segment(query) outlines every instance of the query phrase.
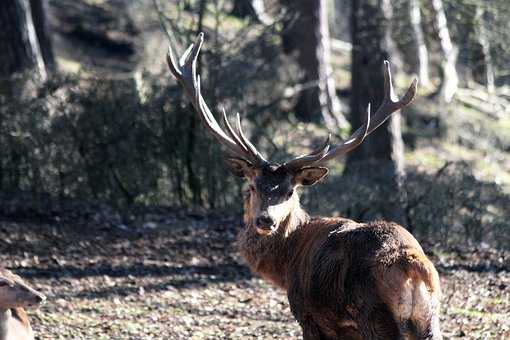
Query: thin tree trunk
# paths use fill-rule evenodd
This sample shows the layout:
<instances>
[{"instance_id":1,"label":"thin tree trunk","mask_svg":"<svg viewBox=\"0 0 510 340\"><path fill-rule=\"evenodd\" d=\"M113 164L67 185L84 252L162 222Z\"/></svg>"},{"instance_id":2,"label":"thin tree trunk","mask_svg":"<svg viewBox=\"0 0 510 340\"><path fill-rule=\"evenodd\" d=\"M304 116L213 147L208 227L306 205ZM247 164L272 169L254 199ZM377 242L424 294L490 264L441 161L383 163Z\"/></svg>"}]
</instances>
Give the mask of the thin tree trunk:
<instances>
[{"instance_id":1,"label":"thin tree trunk","mask_svg":"<svg viewBox=\"0 0 510 340\"><path fill-rule=\"evenodd\" d=\"M301 81L304 87L300 93L295 107L296 115L301 121L319 121L323 119L329 128L336 131L340 127L347 126L339 99L336 95L336 89L332 73L330 47L330 38L327 11L326 0L308 1L301 1L281 0L285 7L289 10L290 16L284 23L283 45L285 53L295 53L298 64L303 73Z\"/></svg>"},{"instance_id":2,"label":"thin tree trunk","mask_svg":"<svg viewBox=\"0 0 510 340\"><path fill-rule=\"evenodd\" d=\"M0 2L0 105L5 109L9 110L8 106L17 101L22 94L28 79L24 74L29 72L30 78L44 81L46 77L46 72L34 26L28 0L9 0ZM12 138L9 134L3 133L0 137L0 158L6 162L0 161L0 188L19 189L19 171L22 161L21 157ZM0 131L5 133L4 124L9 124L9 116L4 110L0 110Z\"/></svg>"},{"instance_id":3,"label":"thin tree trunk","mask_svg":"<svg viewBox=\"0 0 510 340\"><path fill-rule=\"evenodd\" d=\"M46 17L49 9L47 0L30 0L30 4L33 21L41 52L42 56L47 72L50 73L55 70L55 62L52 45L50 32L48 22Z\"/></svg>"},{"instance_id":4,"label":"thin tree trunk","mask_svg":"<svg viewBox=\"0 0 510 340\"><path fill-rule=\"evenodd\" d=\"M13 74L27 71L28 70L35 70L42 80L46 80L46 72L37 37L33 22L28 0L12 0L8 1L0 1L0 32L0 77L3 81L10 78Z\"/></svg>"},{"instance_id":5,"label":"thin tree trunk","mask_svg":"<svg viewBox=\"0 0 510 340\"><path fill-rule=\"evenodd\" d=\"M203 202L202 191L202 187L199 176L195 172L193 159L197 142L196 129L197 123L197 118L194 114L189 117L189 121L187 146L186 167L188 175L188 181L192 196L193 205L194 204L201 206ZM198 18L197 33L203 31L203 24L207 2L207 0L201 0L199 4ZM197 74L201 73L202 64L200 58L197 63ZM193 112L192 108L189 112Z\"/></svg>"},{"instance_id":6,"label":"thin tree trunk","mask_svg":"<svg viewBox=\"0 0 510 340\"><path fill-rule=\"evenodd\" d=\"M448 29L446 17L442 0L432 0L430 1L433 18L438 34L440 48L440 52L442 55L442 63L441 67L442 73L442 81L438 93L445 102L447 103L451 102L458 88L459 81L455 65L456 65L457 53L456 49L453 45Z\"/></svg>"},{"instance_id":7,"label":"thin tree trunk","mask_svg":"<svg viewBox=\"0 0 510 340\"><path fill-rule=\"evenodd\" d=\"M428 85L430 82L429 73L429 69L428 67L429 63L428 52L422 27L422 20L419 0L408 0L408 5L409 15L413 37L413 46L416 57L416 62L414 66L415 70L414 70L418 75L421 85Z\"/></svg>"},{"instance_id":8,"label":"thin tree trunk","mask_svg":"<svg viewBox=\"0 0 510 340\"><path fill-rule=\"evenodd\" d=\"M482 79L480 79L481 83L486 86L489 93L493 93L495 89L495 81L494 68L491 55L490 46L490 41L488 36L487 21L487 14L484 9L477 5L475 18L476 26L475 32L477 39L477 41L481 48L482 57L480 61L479 61L481 65L476 65L481 71Z\"/></svg>"},{"instance_id":9,"label":"thin tree trunk","mask_svg":"<svg viewBox=\"0 0 510 340\"><path fill-rule=\"evenodd\" d=\"M352 55L352 86L350 122L354 129L363 124L368 103L371 102L374 108L381 103L384 95L383 86L384 82L383 61L391 56L392 48L390 25L392 10L390 0L380 0L376 1L364 0L352 0L352 40L353 44ZM370 181L381 182L388 187L389 192L398 200L388 200L387 205L381 212L386 218L405 224L405 217L401 199L402 195L401 186L404 174L403 144L400 127L400 114L396 113L387 122L367 138L361 146L350 154L347 159L346 173L353 173Z\"/></svg>"}]
</instances>

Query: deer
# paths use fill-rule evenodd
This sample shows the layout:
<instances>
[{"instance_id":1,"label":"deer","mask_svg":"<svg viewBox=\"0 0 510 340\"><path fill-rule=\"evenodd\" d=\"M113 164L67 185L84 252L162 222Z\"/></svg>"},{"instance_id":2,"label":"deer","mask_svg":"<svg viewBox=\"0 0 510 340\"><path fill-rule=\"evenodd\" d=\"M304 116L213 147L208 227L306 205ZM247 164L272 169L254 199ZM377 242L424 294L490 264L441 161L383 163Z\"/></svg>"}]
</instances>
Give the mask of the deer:
<instances>
[{"instance_id":1,"label":"deer","mask_svg":"<svg viewBox=\"0 0 510 340\"><path fill-rule=\"evenodd\" d=\"M34 340L34 335L25 308L35 308L45 301L46 297L26 283L23 279L6 269L0 269L0 340Z\"/></svg>"},{"instance_id":2,"label":"deer","mask_svg":"<svg viewBox=\"0 0 510 340\"><path fill-rule=\"evenodd\" d=\"M329 173L326 163L358 147L368 135L380 126L393 114L413 102L417 89L416 77L402 98L396 97L392 82L389 62L384 60L384 99L373 115L368 104L365 123L343 142L331 145L329 136L321 146L307 154L296 157L281 164L266 160L246 136L242 128L239 113L233 126L229 121L224 108L221 115L223 129L215 118L202 95L200 77L197 73L197 60L205 36L202 32L178 60L174 48L170 42L166 60L172 75L182 87L207 131L226 149L225 163L233 175L243 178L249 183L244 199L244 227L239 233L237 241L240 252L252 271L286 292L292 314L302 328L303 339L442 339L439 321L440 287L438 273L416 239L403 227L395 223L378 220L362 224L346 218L312 217L301 206L297 188L317 184Z\"/></svg>"}]
</instances>

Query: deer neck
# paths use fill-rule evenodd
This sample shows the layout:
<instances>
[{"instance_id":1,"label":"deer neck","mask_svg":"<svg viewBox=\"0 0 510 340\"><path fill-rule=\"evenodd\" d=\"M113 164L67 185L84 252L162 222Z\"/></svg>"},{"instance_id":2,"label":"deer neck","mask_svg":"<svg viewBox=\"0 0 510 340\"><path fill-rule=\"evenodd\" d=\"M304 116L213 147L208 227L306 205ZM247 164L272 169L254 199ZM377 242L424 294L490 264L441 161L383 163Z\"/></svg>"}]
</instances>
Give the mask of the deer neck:
<instances>
[{"instance_id":1,"label":"deer neck","mask_svg":"<svg viewBox=\"0 0 510 340\"><path fill-rule=\"evenodd\" d=\"M238 237L238 245L241 253L253 272L257 273L267 280L271 281L282 288L286 288L286 272L291 259L292 244L294 241L293 234L309 221L309 216L301 207L296 193L294 209L279 223L277 230L269 235L262 235L258 233L256 227L252 224L251 219L245 218L245 228L240 233Z\"/></svg>"},{"instance_id":2,"label":"deer neck","mask_svg":"<svg viewBox=\"0 0 510 340\"><path fill-rule=\"evenodd\" d=\"M0 340L21 339L27 339L25 340L33 339L33 334L27 316L25 312L22 308L18 307L19 308L7 309L0 309Z\"/></svg>"},{"instance_id":3,"label":"deer neck","mask_svg":"<svg viewBox=\"0 0 510 340\"><path fill-rule=\"evenodd\" d=\"M9 331L9 322L12 317L12 314L10 309L0 309L0 340L6 340L8 339Z\"/></svg>"}]
</instances>

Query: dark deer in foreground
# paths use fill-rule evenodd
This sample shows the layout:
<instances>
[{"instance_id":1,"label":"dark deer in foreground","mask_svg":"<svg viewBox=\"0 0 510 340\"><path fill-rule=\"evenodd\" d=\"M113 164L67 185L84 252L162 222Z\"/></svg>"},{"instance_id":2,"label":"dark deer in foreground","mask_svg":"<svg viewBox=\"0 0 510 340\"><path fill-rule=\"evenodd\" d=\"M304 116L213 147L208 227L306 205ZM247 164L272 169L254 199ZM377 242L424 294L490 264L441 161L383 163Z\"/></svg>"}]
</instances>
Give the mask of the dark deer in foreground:
<instances>
[{"instance_id":1,"label":"dark deer in foreground","mask_svg":"<svg viewBox=\"0 0 510 340\"><path fill-rule=\"evenodd\" d=\"M287 291L292 312L302 327L304 339L441 339L438 315L440 289L437 272L414 237L402 227L394 223L381 221L366 223L359 223L343 218L310 217L300 206L297 187L315 184L327 175L328 169L321 165L359 146L365 137L387 120L390 115L409 104L415 96L417 80L413 82L404 97L399 101L394 95L389 64L385 61L385 99L372 117L369 106L365 124L353 133L351 137L341 144L329 145L329 138L320 148L282 164L267 162L243 133L238 114L235 128L231 126L224 111L222 118L226 130L222 130L202 97L199 77L196 73L196 62L203 40L201 33L195 41L178 61L171 47L167 58L170 70L183 87L205 126L233 157L227 158L227 164L235 175L246 178L249 182L249 192L244 201L244 221L246 226L239 236L240 251L253 271Z\"/></svg>"},{"instance_id":2,"label":"dark deer in foreground","mask_svg":"<svg viewBox=\"0 0 510 340\"><path fill-rule=\"evenodd\" d=\"M24 308L35 308L45 300L45 296L31 287L18 276L13 274L10 270L0 269L0 340L33 340L34 336L30 324L29 320Z\"/></svg>"}]
</instances>

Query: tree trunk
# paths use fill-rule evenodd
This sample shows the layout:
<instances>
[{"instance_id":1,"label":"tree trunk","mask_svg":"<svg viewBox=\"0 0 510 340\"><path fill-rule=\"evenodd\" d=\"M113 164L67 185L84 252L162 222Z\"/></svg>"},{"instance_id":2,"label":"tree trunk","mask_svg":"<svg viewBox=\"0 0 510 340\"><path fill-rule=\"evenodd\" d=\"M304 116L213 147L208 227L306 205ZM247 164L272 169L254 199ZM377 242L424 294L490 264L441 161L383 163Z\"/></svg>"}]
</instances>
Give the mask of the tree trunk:
<instances>
[{"instance_id":1,"label":"tree trunk","mask_svg":"<svg viewBox=\"0 0 510 340\"><path fill-rule=\"evenodd\" d=\"M0 2L0 107L9 109L8 106L20 99L28 79L24 74L30 72L30 78L46 81L46 70L39 46L28 0L9 0ZM0 190L18 188L19 182L19 170L22 162L22 158L13 141L13 137L8 134L0 134L0 160L7 160L7 162L0 161ZM0 111L0 131L5 131L4 124L9 124L9 116Z\"/></svg>"},{"instance_id":2,"label":"tree trunk","mask_svg":"<svg viewBox=\"0 0 510 340\"><path fill-rule=\"evenodd\" d=\"M351 4L351 0L334 0L332 5L333 9L332 11L330 20L331 36L336 39L343 41L350 42L351 40L350 28Z\"/></svg>"},{"instance_id":3,"label":"tree trunk","mask_svg":"<svg viewBox=\"0 0 510 340\"><path fill-rule=\"evenodd\" d=\"M271 20L265 9L265 5L263 0L234 0L234 6L230 13L235 16L242 18L246 18L247 17L252 18L262 23L267 24L271 24Z\"/></svg>"},{"instance_id":4,"label":"tree trunk","mask_svg":"<svg viewBox=\"0 0 510 340\"><path fill-rule=\"evenodd\" d=\"M295 109L296 115L302 121L318 121L322 118L330 129L335 131L340 127L346 127L347 123L342 113L341 103L336 95L336 90L332 73L330 47L330 39L326 0L308 1L281 0L290 13L289 17L284 20L283 47L285 53L295 53L298 64L303 74L301 82L304 88L300 91Z\"/></svg>"},{"instance_id":5,"label":"tree trunk","mask_svg":"<svg viewBox=\"0 0 510 340\"><path fill-rule=\"evenodd\" d=\"M51 73L51 72L55 71L55 62L52 45L49 27L47 19L48 8L48 4L47 0L30 0L30 4L32 16L33 21L42 56L47 72Z\"/></svg>"},{"instance_id":6,"label":"tree trunk","mask_svg":"<svg viewBox=\"0 0 510 340\"><path fill-rule=\"evenodd\" d=\"M13 74L23 72L29 70L35 70L43 81L46 77L46 71L33 22L28 0L11 0L9 1L0 1L0 32L0 77L2 81L10 79Z\"/></svg>"},{"instance_id":7,"label":"tree trunk","mask_svg":"<svg viewBox=\"0 0 510 340\"><path fill-rule=\"evenodd\" d=\"M476 61L477 63L473 69L478 71L478 75L477 80L486 87L489 93L493 93L495 89L495 80L494 69L490 49L490 41L488 36L487 19L487 13L477 4L475 12L475 32L477 43L480 47L481 57Z\"/></svg>"},{"instance_id":8,"label":"tree trunk","mask_svg":"<svg viewBox=\"0 0 510 340\"><path fill-rule=\"evenodd\" d=\"M374 109L381 103L384 95L383 86L384 82L383 61L389 58L392 52L392 46L390 25L392 12L390 0L352 0L352 89L350 122L354 130L363 124L368 103L371 102ZM362 145L347 156L346 174L354 174L373 183L386 186L388 191L396 200L388 199L387 204L380 212L386 218L405 224L404 210L401 203L402 198L401 185L404 174L403 144L400 127L400 114L397 113L368 137Z\"/></svg>"},{"instance_id":9,"label":"tree trunk","mask_svg":"<svg viewBox=\"0 0 510 340\"><path fill-rule=\"evenodd\" d=\"M447 24L447 21L442 0L431 0L431 9L438 36L440 48L440 52L442 56L442 63L441 67L442 75L442 81L438 93L443 100L447 103L451 102L458 88L459 81L455 65L456 66L457 52L451 40Z\"/></svg>"},{"instance_id":10,"label":"tree trunk","mask_svg":"<svg viewBox=\"0 0 510 340\"><path fill-rule=\"evenodd\" d=\"M185 162L186 166L188 183L192 196L192 203L197 206L201 206L203 204L202 187L199 176L196 172L193 159L197 143L197 130L198 120L190 103L189 106L191 115L189 117L189 121L187 137L187 152ZM198 5L197 32L195 33L203 32L204 19L207 6L207 0L200 0ZM197 74L201 74L202 66L201 57L197 61Z\"/></svg>"},{"instance_id":11,"label":"tree trunk","mask_svg":"<svg viewBox=\"0 0 510 340\"><path fill-rule=\"evenodd\" d=\"M421 85L427 85L430 83L428 63L429 64L428 52L422 27L422 20L419 0L408 0L408 8L413 40L413 48L415 56L414 70L418 75Z\"/></svg>"}]
</instances>

